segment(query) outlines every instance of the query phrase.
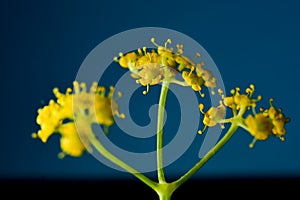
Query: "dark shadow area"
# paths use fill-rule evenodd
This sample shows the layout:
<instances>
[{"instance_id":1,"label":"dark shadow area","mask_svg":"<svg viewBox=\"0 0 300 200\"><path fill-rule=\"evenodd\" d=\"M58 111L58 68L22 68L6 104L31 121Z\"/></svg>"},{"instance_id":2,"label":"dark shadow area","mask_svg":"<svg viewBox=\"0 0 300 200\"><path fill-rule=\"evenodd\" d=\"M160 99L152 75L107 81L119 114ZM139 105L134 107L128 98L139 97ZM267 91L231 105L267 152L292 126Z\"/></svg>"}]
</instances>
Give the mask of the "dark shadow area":
<instances>
[{"instance_id":1,"label":"dark shadow area","mask_svg":"<svg viewBox=\"0 0 300 200\"><path fill-rule=\"evenodd\" d=\"M69 199L76 198L81 198L88 199L92 198L101 199L125 199L136 200L134 199L153 200L158 199L157 194L151 189L140 181L134 180L63 180L23 179L5 180L1 180L0 193L10 199L15 197L28 198L26 197L40 199L45 197L50 198L65 198ZM200 199L215 198L231 199L233 198L240 199L257 198L284 197L284 199L299 199L300 177L292 178L288 177L286 178L249 178L197 179L193 179L187 182L173 193L172 200Z\"/></svg>"}]
</instances>

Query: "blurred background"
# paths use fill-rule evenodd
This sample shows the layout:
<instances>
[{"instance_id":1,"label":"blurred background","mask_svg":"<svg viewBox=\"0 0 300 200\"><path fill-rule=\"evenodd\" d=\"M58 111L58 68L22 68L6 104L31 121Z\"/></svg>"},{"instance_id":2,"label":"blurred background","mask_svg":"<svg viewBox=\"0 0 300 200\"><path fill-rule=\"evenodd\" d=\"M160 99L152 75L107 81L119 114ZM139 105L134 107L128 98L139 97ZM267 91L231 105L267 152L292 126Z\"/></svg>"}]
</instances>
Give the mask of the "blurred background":
<instances>
[{"instance_id":1,"label":"blurred background","mask_svg":"<svg viewBox=\"0 0 300 200\"><path fill-rule=\"evenodd\" d=\"M161 27L175 30L192 38L204 47L216 64L222 76L226 88L230 89L238 86L244 88L253 82L256 86L256 94L263 95L262 105L267 106L269 97L275 97L274 106L282 108L287 117L291 117L291 122L286 126L287 134L284 142L274 138L261 142L257 142L255 148L251 149L247 146L253 139L248 133L240 129L226 145L195 175L192 179L267 177L265 178L300 177L299 118L300 111L299 100L299 67L300 23L299 2L284 0L262 1L240 1L236 0L224 1L129 1L42 1L30 0L28 1L0 1L1 27L1 47L2 75L1 82L2 88L1 103L3 112L0 151L0 178L4 180L11 179L31 179L46 180L57 179L136 180L132 175L108 167L87 153L81 158L68 157L58 160L59 144L59 136L53 135L46 144L31 138L31 133L40 129L35 121L38 109L53 98L52 89L57 86L64 91L73 81L79 68L86 57L99 43L116 34L130 29L144 27ZM192 166L198 158L198 147L191 147L180 159L167 168L167 175L171 178L179 176ZM123 69L115 67L116 71L110 70L107 76L114 77L118 73L125 73ZM143 122L137 122L144 117L132 114L137 123L146 123L148 119ZM138 105L132 109L143 110L143 104ZM112 127L111 134L117 134L116 128ZM155 103L151 97L146 105ZM154 94L159 91L155 88L150 91Z\"/></svg>"}]
</instances>

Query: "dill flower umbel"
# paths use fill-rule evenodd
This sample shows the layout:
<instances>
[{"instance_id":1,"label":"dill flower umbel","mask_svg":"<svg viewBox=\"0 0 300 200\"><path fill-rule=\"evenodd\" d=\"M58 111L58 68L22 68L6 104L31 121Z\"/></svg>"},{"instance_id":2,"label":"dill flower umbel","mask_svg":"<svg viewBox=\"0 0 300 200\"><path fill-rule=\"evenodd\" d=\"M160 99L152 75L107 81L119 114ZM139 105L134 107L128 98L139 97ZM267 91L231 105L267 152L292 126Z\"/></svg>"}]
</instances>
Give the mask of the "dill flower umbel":
<instances>
[{"instance_id":1,"label":"dill flower umbel","mask_svg":"<svg viewBox=\"0 0 300 200\"><path fill-rule=\"evenodd\" d=\"M167 39L164 46L159 45L151 38L155 48L149 49L143 47L131 52L124 53L120 52L118 57L114 57L114 61L118 62L121 67L129 70L136 83L146 87L142 94L148 94L150 86L162 84L158 103L156 133L156 161L157 180L152 180L144 173L124 161L103 145L102 137L97 137L93 131L92 125L98 124L104 127L104 133L108 133L108 128L114 124L114 116L124 118L125 114L119 113L119 105L113 95L115 89L112 85L108 90L95 82L87 89L86 83L73 82L73 88L69 88L63 93L54 87L53 92L56 98L49 101L49 104L39 109L36 121L41 129L31 135L45 143L53 134L60 134L60 147L62 151L59 155L60 159L67 155L79 157L86 151L90 153L97 152L113 163L136 177L155 191L158 195L160 200L170 200L173 193L196 172L223 147L236 132L238 128L242 128L254 138L249 146L253 147L256 141L265 140L272 136L278 137L282 142L286 133L286 124L291 120L283 113L281 108L276 108L273 104L273 97L269 101L269 109L260 108L257 113L256 109L258 103L262 100L262 96L253 97L255 86L252 84L243 91L238 87L231 90L227 97L221 89L217 89L220 99L218 103L207 108L203 103L196 103L195 107L203 116L199 119L191 119L192 123L202 121L204 128L197 132L202 135L207 128L219 125L225 133L205 155L198 160L191 168L177 179L170 182L166 180L165 173L164 156L169 154L164 154L164 125L166 102L170 84L172 83L191 88L197 94L201 95L200 102L205 97L202 88L210 89L213 96L218 83L212 72L204 68L205 62L196 62L188 56L183 55L183 44L176 44L176 51L169 46L171 39ZM181 142L176 142L172 145L186 145ZM201 53L196 53L195 58L201 57ZM116 96L121 97L122 95L119 91ZM183 97L189 99L188 94Z\"/></svg>"},{"instance_id":2,"label":"dill flower umbel","mask_svg":"<svg viewBox=\"0 0 300 200\"><path fill-rule=\"evenodd\" d=\"M199 92L203 97L204 95L200 92L203 86L210 88L216 88L216 79L209 70L204 68L205 63L203 61L198 63L194 62L193 60L188 57L183 55L183 44L176 44L177 51L170 47L167 45L172 43L170 38L165 42L164 46L159 45L155 42L155 38L151 38L151 42L157 47L148 52L146 47L141 48L136 51L129 52L124 55L121 51L118 57L115 57L114 60L119 63L121 67L129 69L132 73L132 77L137 79L136 82L141 85L146 86L146 90L142 93L146 94L149 90L149 86L158 84L166 80L171 83L175 83L184 86L190 86L194 91ZM180 72L184 81L182 82L174 78ZM196 57L200 57L200 53L196 53Z\"/></svg>"},{"instance_id":3,"label":"dill flower umbel","mask_svg":"<svg viewBox=\"0 0 300 200\"><path fill-rule=\"evenodd\" d=\"M73 83L74 92L71 88L67 89L65 93L61 93L57 87L52 90L57 100L50 100L48 105L47 105L42 108L38 109L38 114L36 120L41 129L31 135L35 138L39 138L42 142L46 142L50 136L56 133L61 134L60 145L62 151L59 155L60 158L68 155L77 157L82 155L90 145L88 139L92 124L96 123L104 126L106 134L109 126L113 125L114 121L113 115L124 118L124 115L119 113L117 104L112 97L114 91L114 87L110 87L108 93L105 87L98 86L98 85L95 81L88 90L86 84L75 81ZM80 138L78 133L82 133Z\"/></svg>"},{"instance_id":4,"label":"dill flower umbel","mask_svg":"<svg viewBox=\"0 0 300 200\"><path fill-rule=\"evenodd\" d=\"M279 138L283 141L286 133L285 125L291 120L283 114L282 109L276 109L272 103L274 100L272 97L269 101L271 107L267 109L260 108L259 112L256 112L255 107L256 109L257 103L263 98L260 95L255 98L254 99L253 95L255 88L254 84L250 84L243 94L238 87L232 90L230 96L225 97L223 91L219 89L218 92L221 97L220 105L216 107L212 107L208 109L208 111L204 112L204 105L199 103L199 111L203 114L204 118L203 119L204 129L199 131L201 135L206 128L207 127L214 126L219 123L223 129L224 127L224 123L233 123L249 132L254 138L250 145L252 148L257 140L266 140L271 136L275 136ZM232 110L232 117L225 119L225 113L226 109ZM247 116L245 118L244 116L247 112ZM252 113L248 113L249 111Z\"/></svg>"}]
</instances>

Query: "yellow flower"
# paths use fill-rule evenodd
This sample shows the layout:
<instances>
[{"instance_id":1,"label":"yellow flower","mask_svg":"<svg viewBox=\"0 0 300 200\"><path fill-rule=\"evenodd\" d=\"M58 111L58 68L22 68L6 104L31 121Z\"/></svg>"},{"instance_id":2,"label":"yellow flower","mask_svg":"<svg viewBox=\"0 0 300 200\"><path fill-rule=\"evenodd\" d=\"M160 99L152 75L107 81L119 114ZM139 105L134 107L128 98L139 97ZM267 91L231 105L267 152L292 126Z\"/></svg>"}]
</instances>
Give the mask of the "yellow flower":
<instances>
[{"instance_id":1,"label":"yellow flower","mask_svg":"<svg viewBox=\"0 0 300 200\"><path fill-rule=\"evenodd\" d=\"M269 102L270 102L270 108L263 111L264 116L268 117L272 122L273 126L272 133L276 136L283 140L284 140L284 137L283 137L286 133L285 124L289 122L290 122L290 118L288 118L283 114L281 109L276 109L272 104L272 103L274 100L272 97Z\"/></svg>"},{"instance_id":2,"label":"yellow flower","mask_svg":"<svg viewBox=\"0 0 300 200\"><path fill-rule=\"evenodd\" d=\"M183 71L182 73L182 77L189 86L191 86L194 91L198 91L198 92L202 89L201 87L204 83L204 81L202 77L197 75L198 74L193 73L194 69L194 67L192 67L190 71L191 72Z\"/></svg>"},{"instance_id":3,"label":"yellow flower","mask_svg":"<svg viewBox=\"0 0 300 200\"><path fill-rule=\"evenodd\" d=\"M60 110L61 110L60 106L52 100L50 100L49 105L44 106L44 108L42 108L38 109L38 115L36 119L37 124L39 124L41 128L38 133L38 135L43 142L46 142L52 133L56 131L57 127L59 127L62 123L62 119Z\"/></svg>"},{"instance_id":4,"label":"yellow flower","mask_svg":"<svg viewBox=\"0 0 300 200\"><path fill-rule=\"evenodd\" d=\"M60 146L62 150L63 154L60 154L60 156L63 156L65 154L67 154L71 156L78 157L82 155L85 150L85 147L77 133L76 127L74 123L72 122L68 122L70 123L62 124L62 125L58 127L57 132L59 132L61 135L60 142Z\"/></svg>"},{"instance_id":5,"label":"yellow flower","mask_svg":"<svg viewBox=\"0 0 300 200\"><path fill-rule=\"evenodd\" d=\"M283 141L284 140L284 136L286 133L285 125L291 120L288 118L283 114L281 109L277 109L272 105L273 99L272 97L270 100L270 108L265 110L262 108L259 110L262 112L258 113L259 114L254 113L254 118L252 115L248 115L244 122L246 126L246 128L254 138L253 142L250 145L250 147L253 147L256 140L266 140L269 136L273 135L279 138Z\"/></svg>"},{"instance_id":6,"label":"yellow flower","mask_svg":"<svg viewBox=\"0 0 300 200\"><path fill-rule=\"evenodd\" d=\"M251 135L255 137L256 139L261 140L266 140L272 133L272 131L273 125L271 121L261 113L259 113L253 117L252 115L248 115L245 120L245 124L248 128Z\"/></svg>"},{"instance_id":7,"label":"yellow flower","mask_svg":"<svg viewBox=\"0 0 300 200\"><path fill-rule=\"evenodd\" d=\"M120 67L121 66L124 68L129 68L127 67L135 65L135 63L139 57L135 52L129 52L131 53L127 53L125 56L121 53L119 54L120 58L119 63L120 63Z\"/></svg>"},{"instance_id":8,"label":"yellow flower","mask_svg":"<svg viewBox=\"0 0 300 200\"><path fill-rule=\"evenodd\" d=\"M57 100L50 100L49 104L38 110L38 114L36 120L37 124L40 125L40 130L32 135L34 138L38 138L42 140L42 142L46 142L51 135L57 133L61 135L60 144L62 151L58 156L62 157L65 155L76 156L81 156L89 147L88 138L92 132L91 128L93 123L97 123L104 126L106 128L114 124L113 116L116 115L124 118L124 115L119 113L117 104L112 98L114 88L110 86L110 91L106 95L106 88L99 86L95 81L87 92L86 83L79 83L76 81L73 82L74 92L72 93L72 88L68 88L65 93L61 93L58 88L54 88L53 92Z\"/></svg>"},{"instance_id":9,"label":"yellow flower","mask_svg":"<svg viewBox=\"0 0 300 200\"><path fill-rule=\"evenodd\" d=\"M199 108L200 112L204 115L203 123L205 126L203 130L201 131L199 131L199 132L201 135L206 128L207 127L211 127L216 125L219 124L221 125L221 128L224 128L223 123L222 123L225 117L226 111L226 109L222 102L223 101L220 101L220 105L216 107L212 107L206 112L203 111L204 107L204 105L203 104L199 104Z\"/></svg>"},{"instance_id":10,"label":"yellow flower","mask_svg":"<svg viewBox=\"0 0 300 200\"><path fill-rule=\"evenodd\" d=\"M136 82L141 84L142 85L147 87L146 91L144 91L144 94L148 93L149 89L149 85L155 85L161 82L165 77L165 71L163 67L161 65L153 63L154 64L148 64L143 66L142 68L143 69L138 72L139 79Z\"/></svg>"},{"instance_id":11,"label":"yellow flower","mask_svg":"<svg viewBox=\"0 0 300 200\"><path fill-rule=\"evenodd\" d=\"M209 71L203 68L201 64L196 68L196 73L198 77L203 79L204 81L204 85L209 88L215 88L216 86L216 79L213 75L212 72Z\"/></svg>"},{"instance_id":12,"label":"yellow flower","mask_svg":"<svg viewBox=\"0 0 300 200\"><path fill-rule=\"evenodd\" d=\"M259 95L256 99L252 97L255 87L252 83L245 91L246 92L245 94L241 94L240 92L240 88L238 88L238 87L232 90L231 91L232 96L225 97L224 95L223 99L224 105L233 109L234 110L238 110L242 107L244 107L248 109L251 107L256 107L257 101L261 100L263 98L260 96Z\"/></svg>"},{"instance_id":13,"label":"yellow flower","mask_svg":"<svg viewBox=\"0 0 300 200\"><path fill-rule=\"evenodd\" d=\"M225 123L231 123L236 122L243 128L249 132L254 138L250 146L252 148L257 140L266 140L269 136L273 135L280 138L282 140L284 140L284 136L286 132L285 125L290 119L283 114L281 109L277 109L272 105L273 99L270 99L270 108L265 110L261 108L259 113L256 113L255 109L258 101L262 99L262 96L258 96L255 100L253 97L255 86L252 84L246 89L244 94L240 93L240 88L236 88L231 91L231 96L226 97L221 89L218 89L218 92L222 99L220 106L223 105L232 109L233 113L233 117L232 118L221 120ZM206 126L212 125L216 124L217 120L213 120L212 116L217 115L213 113L218 113L216 108L212 107L205 115L203 122ZM251 108L252 114L250 114L245 118L242 116Z\"/></svg>"}]
</instances>

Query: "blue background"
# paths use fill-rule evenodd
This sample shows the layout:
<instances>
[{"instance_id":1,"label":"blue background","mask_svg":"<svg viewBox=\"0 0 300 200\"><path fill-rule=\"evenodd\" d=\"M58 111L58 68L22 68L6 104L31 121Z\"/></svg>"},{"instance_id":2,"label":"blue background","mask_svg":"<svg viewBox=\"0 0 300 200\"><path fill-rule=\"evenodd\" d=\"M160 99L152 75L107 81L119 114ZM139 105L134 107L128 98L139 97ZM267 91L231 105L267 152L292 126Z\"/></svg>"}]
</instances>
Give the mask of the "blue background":
<instances>
[{"instance_id":1,"label":"blue background","mask_svg":"<svg viewBox=\"0 0 300 200\"><path fill-rule=\"evenodd\" d=\"M234 136L193 178L210 177L300 177L299 119L299 76L300 14L298 1L236 1L164 1L160 2L138 1L58 1L32 1L1 1L1 71L1 103L2 107L0 157L0 178L32 178L43 179L60 178L133 179L132 175L112 169L100 163L92 156L87 154L79 158L67 157L62 160L58 159L59 145L59 137L53 135L46 144L31 138L31 133L39 129L35 121L38 108L42 106L41 102L53 98L52 89L57 86L63 90L71 85L82 62L92 49L109 37L125 30L142 27L162 27L172 29L187 35L200 43L209 53L221 72L226 88L233 88L237 86L244 88L251 83L256 83L257 93L264 95L263 104L267 105L267 98L275 97L274 105L282 107L285 114L291 118L291 123L287 124L286 141L282 142L277 139L272 139L257 143L254 149L247 147L253 137L240 129ZM195 163L199 147L195 146L173 165L167 168L167 177L179 176ZM159 92L153 89L152 93Z\"/></svg>"}]
</instances>

